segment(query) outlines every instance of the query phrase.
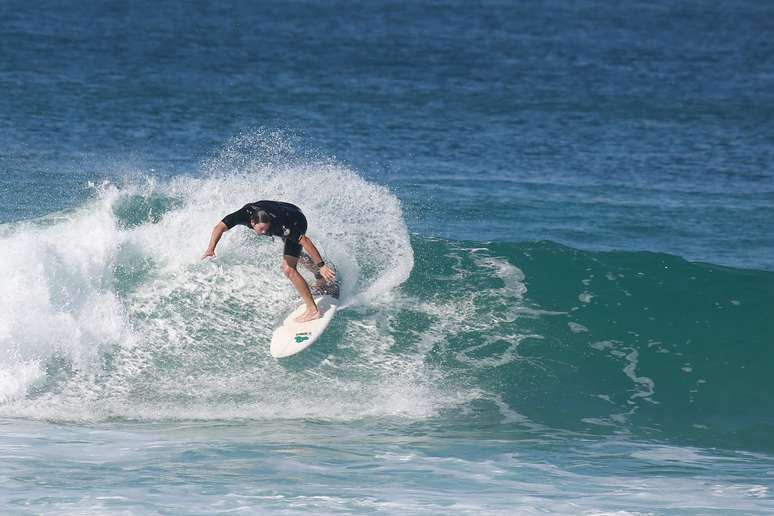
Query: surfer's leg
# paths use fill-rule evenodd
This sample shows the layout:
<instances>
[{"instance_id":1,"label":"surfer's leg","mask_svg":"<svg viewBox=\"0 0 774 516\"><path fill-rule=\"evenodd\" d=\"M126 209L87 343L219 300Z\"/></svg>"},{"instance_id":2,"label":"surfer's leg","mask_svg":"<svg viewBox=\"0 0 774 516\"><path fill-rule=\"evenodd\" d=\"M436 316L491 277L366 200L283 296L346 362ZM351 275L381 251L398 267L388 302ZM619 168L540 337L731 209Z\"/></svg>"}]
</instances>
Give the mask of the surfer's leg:
<instances>
[{"instance_id":1,"label":"surfer's leg","mask_svg":"<svg viewBox=\"0 0 774 516\"><path fill-rule=\"evenodd\" d=\"M287 255L283 255L282 271L291 282L299 293L306 305L306 312L296 319L297 322L303 322L315 319L320 317L318 308L313 298L308 285L306 281L297 270L298 257Z\"/></svg>"}]
</instances>

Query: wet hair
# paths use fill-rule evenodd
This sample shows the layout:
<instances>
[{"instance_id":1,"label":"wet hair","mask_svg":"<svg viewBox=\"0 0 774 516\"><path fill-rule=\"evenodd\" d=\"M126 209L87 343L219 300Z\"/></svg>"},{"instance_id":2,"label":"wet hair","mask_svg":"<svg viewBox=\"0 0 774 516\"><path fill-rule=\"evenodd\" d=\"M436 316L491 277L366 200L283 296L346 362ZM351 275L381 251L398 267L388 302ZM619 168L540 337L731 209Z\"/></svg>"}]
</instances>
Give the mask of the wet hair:
<instances>
[{"instance_id":1,"label":"wet hair","mask_svg":"<svg viewBox=\"0 0 774 516\"><path fill-rule=\"evenodd\" d=\"M267 223L271 223L272 219L268 212L261 210L256 210L251 216L251 223L254 224Z\"/></svg>"}]
</instances>

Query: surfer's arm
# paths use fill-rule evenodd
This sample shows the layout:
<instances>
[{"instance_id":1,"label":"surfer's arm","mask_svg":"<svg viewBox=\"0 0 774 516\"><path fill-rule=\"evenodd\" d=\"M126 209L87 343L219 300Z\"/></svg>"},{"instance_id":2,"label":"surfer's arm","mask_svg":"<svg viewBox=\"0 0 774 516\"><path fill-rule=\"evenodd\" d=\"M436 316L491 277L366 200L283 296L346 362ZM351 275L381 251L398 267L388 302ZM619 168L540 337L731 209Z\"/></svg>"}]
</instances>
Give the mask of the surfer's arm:
<instances>
[{"instance_id":1,"label":"surfer's arm","mask_svg":"<svg viewBox=\"0 0 774 516\"><path fill-rule=\"evenodd\" d=\"M229 229L227 225L221 220L218 224L216 224L212 231L210 241L208 247L202 257L202 259L209 257L215 256L215 248L223 233Z\"/></svg>"},{"instance_id":2,"label":"surfer's arm","mask_svg":"<svg viewBox=\"0 0 774 516\"><path fill-rule=\"evenodd\" d=\"M299 242L305 251L312 259L315 265L323 261L319 252L310 238L305 235L300 237ZM326 281L330 282L335 281L336 275L332 268L327 265L324 265L318 269L320 273Z\"/></svg>"}]
</instances>

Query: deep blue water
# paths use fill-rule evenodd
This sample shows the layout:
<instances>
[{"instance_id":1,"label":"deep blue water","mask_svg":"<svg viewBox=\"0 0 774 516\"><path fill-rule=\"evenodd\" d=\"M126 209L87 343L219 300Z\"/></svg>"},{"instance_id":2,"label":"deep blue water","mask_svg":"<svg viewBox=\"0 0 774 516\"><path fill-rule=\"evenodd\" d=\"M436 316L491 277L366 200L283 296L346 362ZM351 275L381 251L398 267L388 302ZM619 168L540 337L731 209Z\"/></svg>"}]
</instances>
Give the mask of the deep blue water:
<instances>
[{"instance_id":1,"label":"deep blue water","mask_svg":"<svg viewBox=\"0 0 774 516\"><path fill-rule=\"evenodd\" d=\"M656 2L217 2L0 3L0 259L5 277L0 287L0 479L0 506L12 513L282 513L521 514L759 514L771 511L774 463L772 384L774 271L774 5L749 1L714 3L663 0ZM279 247L237 229L225 235L216 261L199 262L214 222L245 203L263 198L295 201L310 218L310 233L343 278L345 307L318 344L295 359L278 362L267 356L268 335L298 299L279 271Z\"/></svg>"}]
</instances>

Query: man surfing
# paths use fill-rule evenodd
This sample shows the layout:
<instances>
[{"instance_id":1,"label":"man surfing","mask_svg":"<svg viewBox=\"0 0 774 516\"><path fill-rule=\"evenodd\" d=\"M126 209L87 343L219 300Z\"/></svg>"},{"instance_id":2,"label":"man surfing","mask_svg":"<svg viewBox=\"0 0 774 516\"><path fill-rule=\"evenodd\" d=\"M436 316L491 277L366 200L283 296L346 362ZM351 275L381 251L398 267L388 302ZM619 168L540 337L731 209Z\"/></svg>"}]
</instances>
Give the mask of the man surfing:
<instances>
[{"instance_id":1,"label":"man surfing","mask_svg":"<svg viewBox=\"0 0 774 516\"><path fill-rule=\"evenodd\" d=\"M307 228L307 220L299 208L293 204L275 201L263 200L247 204L239 210L224 217L213 229L210 241L202 259L215 256L215 249L223 233L237 225L241 225L251 228L259 235L279 236L284 242L282 270L300 294L306 306L306 311L294 320L298 323L318 319L321 315L306 281L296 268L303 249L305 253L301 261L303 265L313 272L318 280L316 289L323 293L333 292L334 297L338 297L338 288L335 283L336 275L333 269L325 263L311 239L305 235Z\"/></svg>"}]
</instances>

